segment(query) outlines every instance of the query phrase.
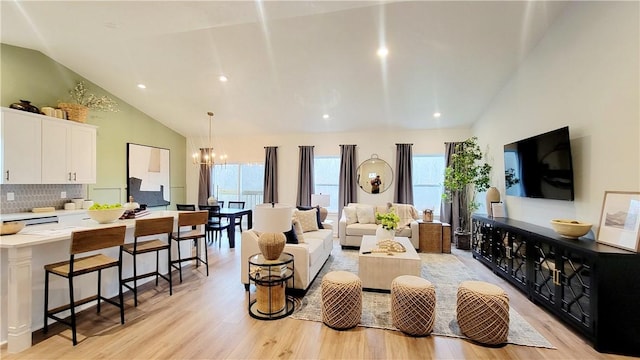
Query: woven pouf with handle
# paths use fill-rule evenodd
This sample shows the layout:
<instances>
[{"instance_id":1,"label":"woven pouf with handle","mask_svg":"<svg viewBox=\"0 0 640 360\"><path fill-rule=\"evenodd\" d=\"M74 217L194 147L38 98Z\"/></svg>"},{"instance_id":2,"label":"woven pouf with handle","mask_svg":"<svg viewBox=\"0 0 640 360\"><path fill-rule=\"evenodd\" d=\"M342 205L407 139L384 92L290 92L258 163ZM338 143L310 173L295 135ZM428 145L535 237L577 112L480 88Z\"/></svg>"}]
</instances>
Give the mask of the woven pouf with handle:
<instances>
[{"instance_id":1,"label":"woven pouf with handle","mask_svg":"<svg viewBox=\"0 0 640 360\"><path fill-rule=\"evenodd\" d=\"M322 317L323 323L332 328L341 330L353 328L360 323L362 311L362 283L359 277L352 273L344 271L331 271L323 277L321 286L322 306Z\"/></svg>"},{"instance_id":2,"label":"woven pouf with handle","mask_svg":"<svg viewBox=\"0 0 640 360\"><path fill-rule=\"evenodd\" d=\"M409 275L397 276L392 282L391 287L391 312L393 325L404 333L415 336L425 336L430 334L433 330L435 322L435 314L436 296L435 287L427 280L420 277Z\"/></svg>"},{"instance_id":3,"label":"woven pouf with handle","mask_svg":"<svg viewBox=\"0 0 640 360\"><path fill-rule=\"evenodd\" d=\"M495 285L489 283L478 281L466 281L459 284L457 295L457 319L461 332L471 339L480 343L492 345L502 344L507 341L509 326L509 298L503 289Z\"/></svg>"}]
</instances>

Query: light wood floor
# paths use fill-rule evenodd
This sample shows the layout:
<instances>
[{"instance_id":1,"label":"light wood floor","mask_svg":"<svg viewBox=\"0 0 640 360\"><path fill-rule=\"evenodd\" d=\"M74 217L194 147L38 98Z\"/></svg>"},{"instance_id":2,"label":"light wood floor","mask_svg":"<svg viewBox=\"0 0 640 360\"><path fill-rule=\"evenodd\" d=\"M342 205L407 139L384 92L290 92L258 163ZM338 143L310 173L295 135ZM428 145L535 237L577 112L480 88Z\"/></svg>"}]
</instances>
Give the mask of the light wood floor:
<instances>
[{"instance_id":1,"label":"light wood floor","mask_svg":"<svg viewBox=\"0 0 640 360\"><path fill-rule=\"evenodd\" d=\"M45 337L40 331L34 333L34 347L18 354L7 354L6 344L0 351L1 359L237 359L254 358L311 359L315 358L332 359L549 359L614 359L623 357L598 353L583 339L547 313L531 303L519 292L496 277L466 252L454 251L466 264L483 278L502 286L510 294L510 304L558 349L546 349L512 345L497 347L485 347L461 339L438 336L419 338L407 337L400 332L359 327L346 331L335 331L317 322L287 318L274 321L261 321L251 318L247 311L247 295L240 281L240 248L230 249L224 245L221 249L209 247L210 276L206 278L202 268L186 267L184 282L174 287L174 294L170 297L166 283L145 289L139 297L139 306L134 308L132 295L126 295L125 325L120 325L117 310L107 304L99 315L90 309L79 316L78 345L73 347L70 338L71 332L65 326L53 325Z\"/></svg>"}]
</instances>

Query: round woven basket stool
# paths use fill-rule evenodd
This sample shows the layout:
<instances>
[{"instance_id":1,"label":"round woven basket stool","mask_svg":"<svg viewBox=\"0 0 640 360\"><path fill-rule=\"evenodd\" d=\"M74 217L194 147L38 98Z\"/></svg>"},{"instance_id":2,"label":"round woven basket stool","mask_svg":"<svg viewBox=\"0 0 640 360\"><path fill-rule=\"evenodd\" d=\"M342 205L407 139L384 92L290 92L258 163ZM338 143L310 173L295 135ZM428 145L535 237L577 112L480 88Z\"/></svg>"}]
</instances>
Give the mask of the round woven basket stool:
<instances>
[{"instance_id":1,"label":"round woven basket stool","mask_svg":"<svg viewBox=\"0 0 640 360\"><path fill-rule=\"evenodd\" d=\"M489 283L478 281L466 281L459 284L457 295L457 319L461 332L471 339L484 344L494 345L501 344L507 341L509 326L509 299L507 294L499 287Z\"/></svg>"},{"instance_id":2,"label":"round woven basket stool","mask_svg":"<svg viewBox=\"0 0 640 360\"><path fill-rule=\"evenodd\" d=\"M397 276L392 282L391 287L391 312L393 325L404 333L415 336L425 336L430 334L434 328L435 320L435 314L436 296L435 287L427 280L420 277L409 275Z\"/></svg>"},{"instance_id":3,"label":"round woven basket stool","mask_svg":"<svg viewBox=\"0 0 640 360\"><path fill-rule=\"evenodd\" d=\"M362 310L362 283L359 277L352 273L344 271L333 271L325 275L322 280L321 290L322 302L322 320L328 326L335 329L347 329L355 327L360 323Z\"/></svg>"}]
</instances>

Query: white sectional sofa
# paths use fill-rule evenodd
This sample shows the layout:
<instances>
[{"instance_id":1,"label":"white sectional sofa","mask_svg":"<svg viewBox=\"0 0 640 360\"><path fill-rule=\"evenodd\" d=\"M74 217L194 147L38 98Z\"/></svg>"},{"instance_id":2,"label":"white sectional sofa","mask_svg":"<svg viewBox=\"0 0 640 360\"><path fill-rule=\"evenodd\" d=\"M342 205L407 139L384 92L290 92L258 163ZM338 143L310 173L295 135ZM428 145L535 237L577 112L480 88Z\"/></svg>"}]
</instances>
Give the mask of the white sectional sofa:
<instances>
[{"instance_id":1,"label":"white sectional sofa","mask_svg":"<svg viewBox=\"0 0 640 360\"><path fill-rule=\"evenodd\" d=\"M375 219L375 213L386 213L389 208L389 204L376 206L359 203L349 203L347 207L343 208L342 214L338 226L338 231L340 244L343 248L354 247L359 248L362 240L362 235L375 235L378 224ZM420 215L413 205L405 204L393 204L392 206L401 219L398 229L396 231L396 236L408 237L416 249L419 248L419 227L417 221ZM373 219L371 214L373 212Z\"/></svg>"},{"instance_id":2,"label":"white sectional sofa","mask_svg":"<svg viewBox=\"0 0 640 360\"><path fill-rule=\"evenodd\" d=\"M306 291L330 255L333 245L333 227L329 224L323 223L324 229L313 231L303 232L304 243L292 244L287 243L283 251L294 255L294 288ZM241 282L245 285L245 289L249 289L248 276L248 258L253 255L261 252L257 244L258 236L255 231L251 230L242 231L241 250Z\"/></svg>"}]
</instances>

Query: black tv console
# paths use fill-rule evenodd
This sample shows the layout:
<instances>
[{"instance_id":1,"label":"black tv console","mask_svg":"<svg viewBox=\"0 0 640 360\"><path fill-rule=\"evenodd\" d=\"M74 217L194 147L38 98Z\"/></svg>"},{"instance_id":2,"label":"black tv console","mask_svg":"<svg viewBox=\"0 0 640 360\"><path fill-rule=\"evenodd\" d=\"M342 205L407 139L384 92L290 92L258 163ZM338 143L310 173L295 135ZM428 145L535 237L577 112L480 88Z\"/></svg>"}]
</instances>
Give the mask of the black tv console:
<instances>
[{"instance_id":1,"label":"black tv console","mask_svg":"<svg viewBox=\"0 0 640 360\"><path fill-rule=\"evenodd\" d=\"M504 218L492 218L475 214L472 218L472 231L471 248L473 257L489 267L494 273L508 281L527 295L531 301L542 306L586 336L597 351L635 356L640 356L640 254L598 243L593 240L582 238L576 240L563 238L551 229L520 221Z\"/></svg>"}]
</instances>

